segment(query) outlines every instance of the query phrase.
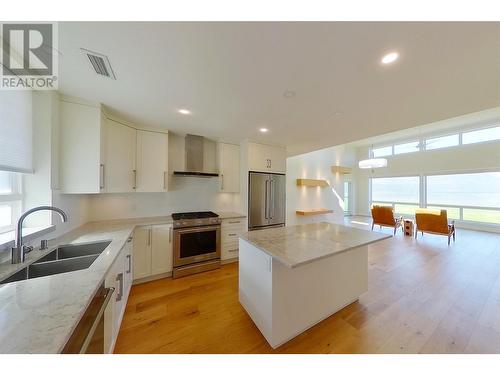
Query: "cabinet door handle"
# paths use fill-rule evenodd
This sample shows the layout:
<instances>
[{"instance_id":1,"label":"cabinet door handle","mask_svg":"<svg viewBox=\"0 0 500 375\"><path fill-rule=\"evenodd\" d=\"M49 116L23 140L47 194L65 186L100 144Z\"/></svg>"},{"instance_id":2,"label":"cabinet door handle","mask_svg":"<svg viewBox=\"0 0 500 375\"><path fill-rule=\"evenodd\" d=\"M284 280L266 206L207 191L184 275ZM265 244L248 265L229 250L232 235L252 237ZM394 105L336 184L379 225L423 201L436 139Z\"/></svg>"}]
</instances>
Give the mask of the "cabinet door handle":
<instances>
[{"instance_id":1,"label":"cabinet door handle","mask_svg":"<svg viewBox=\"0 0 500 375\"><path fill-rule=\"evenodd\" d=\"M137 170L134 169L133 172L134 176L134 180L133 189L136 190L137 188Z\"/></svg>"},{"instance_id":2,"label":"cabinet door handle","mask_svg":"<svg viewBox=\"0 0 500 375\"><path fill-rule=\"evenodd\" d=\"M241 223L241 221L229 221L229 224L237 224Z\"/></svg>"},{"instance_id":3,"label":"cabinet door handle","mask_svg":"<svg viewBox=\"0 0 500 375\"><path fill-rule=\"evenodd\" d=\"M170 227L169 230L169 243L173 242L172 241L172 227Z\"/></svg>"},{"instance_id":4,"label":"cabinet door handle","mask_svg":"<svg viewBox=\"0 0 500 375\"><path fill-rule=\"evenodd\" d=\"M119 290L116 297L116 301L118 302L122 300L123 294L123 273L119 273L116 278L116 281L119 281Z\"/></svg>"},{"instance_id":5,"label":"cabinet door handle","mask_svg":"<svg viewBox=\"0 0 500 375\"><path fill-rule=\"evenodd\" d=\"M166 190L166 171L164 171L163 174L163 189Z\"/></svg>"},{"instance_id":6,"label":"cabinet door handle","mask_svg":"<svg viewBox=\"0 0 500 375\"><path fill-rule=\"evenodd\" d=\"M129 254L126 256L128 259L128 270L126 272L128 275L131 271L131 254Z\"/></svg>"},{"instance_id":7,"label":"cabinet door handle","mask_svg":"<svg viewBox=\"0 0 500 375\"><path fill-rule=\"evenodd\" d=\"M229 233L228 236L236 236L236 233Z\"/></svg>"},{"instance_id":8,"label":"cabinet door handle","mask_svg":"<svg viewBox=\"0 0 500 375\"><path fill-rule=\"evenodd\" d=\"M224 190L224 177L222 173L221 176L221 190Z\"/></svg>"},{"instance_id":9,"label":"cabinet door handle","mask_svg":"<svg viewBox=\"0 0 500 375\"><path fill-rule=\"evenodd\" d=\"M150 227L148 235L148 246L150 246L152 241L152 230Z\"/></svg>"},{"instance_id":10,"label":"cabinet door handle","mask_svg":"<svg viewBox=\"0 0 500 375\"><path fill-rule=\"evenodd\" d=\"M100 164L100 183L99 185L100 189L104 189L105 187L105 166L104 164Z\"/></svg>"}]
</instances>

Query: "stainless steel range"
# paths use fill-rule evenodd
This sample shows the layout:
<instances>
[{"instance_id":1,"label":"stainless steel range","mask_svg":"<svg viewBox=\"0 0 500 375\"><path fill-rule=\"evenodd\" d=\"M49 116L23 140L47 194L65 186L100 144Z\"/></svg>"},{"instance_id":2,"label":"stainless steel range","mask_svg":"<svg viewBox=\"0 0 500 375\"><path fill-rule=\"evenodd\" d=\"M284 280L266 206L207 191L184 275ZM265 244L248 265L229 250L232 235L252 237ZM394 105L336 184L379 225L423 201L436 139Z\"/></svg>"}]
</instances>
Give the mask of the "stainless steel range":
<instances>
[{"instance_id":1,"label":"stainless steel range","mask_svg":"<svg viewBox=\"0 0 500 375\"><path fill-rule=\"evenodd\" d=\"M221 242L221 220L215 212L208 211L204 212L198 212L176 213L172 214L174 239L173 240L173 277L176 278L191 274L219 268L220 266Z\"/></svg>"}]
</instances>

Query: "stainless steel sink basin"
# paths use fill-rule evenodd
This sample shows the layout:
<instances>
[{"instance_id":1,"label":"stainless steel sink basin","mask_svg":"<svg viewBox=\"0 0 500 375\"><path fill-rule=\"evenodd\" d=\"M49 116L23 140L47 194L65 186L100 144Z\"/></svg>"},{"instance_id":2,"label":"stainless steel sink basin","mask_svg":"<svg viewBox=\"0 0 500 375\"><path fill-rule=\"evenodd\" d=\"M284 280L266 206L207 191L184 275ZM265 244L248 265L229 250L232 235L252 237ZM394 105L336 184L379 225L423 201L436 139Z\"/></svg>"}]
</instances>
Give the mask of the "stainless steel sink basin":
<instances>
[{"instance_id":1,"label":"stainless steel sink basin","mask_svg":"<svg viewBox=\"0 0 500 375\"><path fill-rule=\"evenodd\" d=\"M0 282L0 284L4 284L13 282L23 280L58 274L80 270L88 268L106 248L112 241L102 241L100 242L94 242L90 243L65 245L59 247L49 253L32 264L18 271L14 274Z\"/></svg>"},{"instance_id":2,"label":"stainless steel sink basin","mask_svg":"<svg viewBox=\"0 0 500 375\"><path fill-rule=\"evenodd\" d=\"M75 244L63 245L57 248L48 254L36 261L35 263L39 263L56 260L79 257L83 256L101 254L112 241L101 241L99 242L85 243L79 244Z\"/></svg>"}]
</instances>

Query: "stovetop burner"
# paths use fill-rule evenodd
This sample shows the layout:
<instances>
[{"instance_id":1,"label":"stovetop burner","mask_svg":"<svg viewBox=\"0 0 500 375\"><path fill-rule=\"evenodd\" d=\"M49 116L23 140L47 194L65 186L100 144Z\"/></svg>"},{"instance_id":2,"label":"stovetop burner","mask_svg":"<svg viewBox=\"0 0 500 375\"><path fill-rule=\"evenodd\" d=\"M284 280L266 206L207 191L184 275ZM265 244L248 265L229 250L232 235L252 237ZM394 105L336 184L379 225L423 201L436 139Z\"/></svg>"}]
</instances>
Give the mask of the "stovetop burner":
<instances>
[{"instance_id":1,"label":"stovetop burner","mask_svg":"<svg viewBox=\"0 0 500 375\"><path fill-rule=\"evenodd\" d=\"M198 219L215 218L219 217L219 215L211 211L205 211L201 212L193 212L177 213L173 213L172 216L173 220L187 220Z\"/></svg>"}]
</instances>

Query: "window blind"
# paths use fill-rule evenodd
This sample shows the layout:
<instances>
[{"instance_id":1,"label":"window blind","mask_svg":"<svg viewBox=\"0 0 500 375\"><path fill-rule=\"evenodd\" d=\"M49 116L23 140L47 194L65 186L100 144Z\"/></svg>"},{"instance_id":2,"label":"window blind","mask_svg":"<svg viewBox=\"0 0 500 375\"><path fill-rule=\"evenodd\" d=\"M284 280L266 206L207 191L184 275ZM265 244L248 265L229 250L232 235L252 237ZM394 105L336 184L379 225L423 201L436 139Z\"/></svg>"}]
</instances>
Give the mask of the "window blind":
<instances>
[{"instance_id":1,"label":"window blind","mask_svg":"<svg viewBox=\"0 0 500 375\"><path fill-rule=\"evenodd\" d=\"M32 91L0 91L0 170L18 172L29 173L33 173L33 166L32 111Z\"/></svg>"}]
</instances>

